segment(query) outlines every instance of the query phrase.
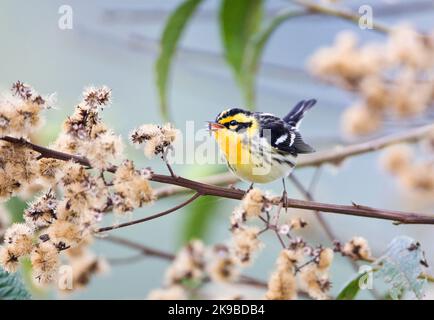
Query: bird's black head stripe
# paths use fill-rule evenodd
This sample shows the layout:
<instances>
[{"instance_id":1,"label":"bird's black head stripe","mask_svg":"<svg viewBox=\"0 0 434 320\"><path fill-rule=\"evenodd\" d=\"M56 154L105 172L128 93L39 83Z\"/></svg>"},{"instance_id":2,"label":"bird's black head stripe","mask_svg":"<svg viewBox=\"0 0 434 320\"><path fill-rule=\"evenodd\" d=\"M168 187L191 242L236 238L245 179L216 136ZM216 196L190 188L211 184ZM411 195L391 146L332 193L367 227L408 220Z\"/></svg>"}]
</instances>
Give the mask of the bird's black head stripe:
<instances>
[{"instance_id":1,"label":"bird's black head stripe","mask_svg":"<svg viewBox=\"0 0 434 320\"><path fill-rule=\"evenodd\" d=\"M217 116L216 121L217 122L225 118L233 116L241 113L247 115L251 115L251 112L238 108L233 108L229 110L221 113Z\"/></svg>"}]
</instances>

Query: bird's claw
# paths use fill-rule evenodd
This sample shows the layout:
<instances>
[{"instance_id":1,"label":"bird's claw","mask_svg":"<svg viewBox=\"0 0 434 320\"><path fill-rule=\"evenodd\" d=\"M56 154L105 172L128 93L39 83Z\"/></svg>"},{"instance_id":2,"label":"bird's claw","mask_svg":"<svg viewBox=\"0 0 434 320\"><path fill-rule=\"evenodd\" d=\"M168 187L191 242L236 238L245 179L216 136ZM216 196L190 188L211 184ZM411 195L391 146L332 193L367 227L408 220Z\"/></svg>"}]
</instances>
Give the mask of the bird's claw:
<instances>
[{"instance_id":1,"label":"bird's claw","mask_svg":"<svg viewBox=\"0 0 434 320\"><path fill-rule=\"evenodd\" d=\"M287 209L287 205L288 205L287 193L285 189L282 194L281 200L280 200L282 204L282 206L285 210L286 213Z\"/></svg>"}]
</instances>

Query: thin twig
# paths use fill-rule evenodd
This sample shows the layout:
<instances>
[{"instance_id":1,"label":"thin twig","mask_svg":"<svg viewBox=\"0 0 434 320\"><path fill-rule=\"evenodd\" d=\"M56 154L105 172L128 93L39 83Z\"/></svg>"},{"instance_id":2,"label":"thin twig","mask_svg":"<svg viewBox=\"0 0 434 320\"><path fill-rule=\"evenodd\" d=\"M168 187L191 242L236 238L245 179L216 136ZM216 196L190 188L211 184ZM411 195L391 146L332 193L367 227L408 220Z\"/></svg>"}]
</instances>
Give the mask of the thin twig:
<instances>
[{"instance_id":1,"label":"thin twig","mask_svg":"<svg viewBox=\"0 0 434 320\"><path fill-rule=\"evenodd\" d=\"M322 171L322 167L317 167L315 170L308 187L307 190L310 194L313 194L314 190L316 187L319 181L319 177L320 177Z\"/></svg>"},{"instance_id":2,"label":"thin twig","mask_svg":"<svg viewBox=\"0 0 434 320\"><path fill-rule=\"evenodd\" d=\"M333 232L331 227L325 219L322 213L318 211L314 211L314 212L319 223L323 229L327 236L330 242L332 242L337 239L336 238ZM305 189L301 182L298 180L294 174L290 174L289 178L295 187L296 187L306 200L313 201L314 201L313 197L309 191Z\"/></svg>"},{"instance_id":3,"label":"thin twig","mask_svg":"<svg viewBox=\"0 0 434 320\"><path fill-rule=\"evenodd\" d=\"M99 238L97 238L103 240L107 241L121 245L140 251L143 255L152 257L156 257L165 260L173 260L175 257L175 255L152 248L146 246L132 241L127 239L111 235L107 235L107 236Z\"/></svg>"},{"instance_id":4,"label":"thin twig","mask_svg":"<svg viewBox=\"0 0 434 320\"><path fill-rule=\"evenodd\" d=\"M142 254L140 253L132 256L126 257L120 257L106 258L107 262L111 265L120 265L129 264L143 260L146 257Z\"/></svg>"},{"instance_id":5,"label":"thin twig","mask_svg":"<svg viewBox=\"0 0 434 320\"><path fill-rule=\"evenodd\" d=\"M286 245L279 233L277 229L274 230L274 231L283 249L287 248L286 247Z\"/></svg>"},{"instance_id":6,"label":"thin twig","mask_svg":"<svg viewBox=\"0 0 434 320\"><path fill-rule=\"evenodd\" d=\"M180 204L172 208L156 214L140 219L120 224L118 224L106 227L99 228L94 231L96 233L104 232L129 226L141 223L155 219L167 215L180 209L189 204L201 196L201 192L196 192L192 197Z\"/></svg>"},{"instance_id":7,"label":"thin twig","mask_svg":"<svg viewBox=\"0 0 434 320\"><path fill-rule=\"evenodd\" d=\"M360 16L358 14L340 9L331 6L327 6L317 3L311 1L301 0L291 0L295 3L300 5L304 7L308 10L312 12L337 17L358 24L360 20ZM383 24L373 23L372 26L373 30L383 33L389 33L391 29Z\"/></svg>"},{"instance_id":8,"label":"thin twig","mask_svg":"<svg viewBox=\"0 0 434 320\"><path fill-rule=\"evenodd\" d=\"M161 156L161 158L166 165L167 169L168 169L170 174L172 177L176 177L176 176L172 168L167 159L166 155L163 153Z\"/></svg>"}]
</instances>

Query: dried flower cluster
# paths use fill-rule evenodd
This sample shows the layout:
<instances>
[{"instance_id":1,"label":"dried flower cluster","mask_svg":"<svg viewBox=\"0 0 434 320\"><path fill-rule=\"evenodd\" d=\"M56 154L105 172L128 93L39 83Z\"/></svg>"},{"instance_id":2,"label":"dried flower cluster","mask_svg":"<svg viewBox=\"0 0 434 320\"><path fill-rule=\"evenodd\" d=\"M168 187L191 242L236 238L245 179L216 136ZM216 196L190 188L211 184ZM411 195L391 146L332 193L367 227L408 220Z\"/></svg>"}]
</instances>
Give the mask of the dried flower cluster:
<instances>
[{"instance_id":1,"label":"dried flower cluster","mask_svg":"<svg viewBox=\"0 0 434 320\"><path fill-rule=\"evenodd\" d=\"M253 256L257 251L261 249L261 242L258 238L259 233L260 229L256 227L240 226L240 227L233 229L233 243L234 253L236 258L240 264L246 266L250 264L253 260Z\"/></svg>"},{"instance_id":2,"label":"dried flower cluster","mask_svg":"<svg viewBox=\"0 0 434 320\"><path fill-rule=\"evenodd\" d=\"M298 289L305 292L314 299L328 299L327 293L331 286L329 278L328 272L333 260L333 250L329 248L324 248L320 247L315 249L309 246L301 238L296 238L291 243L289 248L281 251L276 263L276 268L269 279L268 286L268 290L266 294L266 299L281 300L296 299Z\"/></svg>"},{"instance_id":3,"label":"dried flower cluster","mask_svg":"<svg viewBox=\"0 0 434 320\"><path fill-rule=\"evenodd\" d=\"M123 145L120 137L114 134L101 120L99 116L99 111L105 106L109 105L111 97L111 91L105 86L100 88L87 88L83 94L83 101L76 107L73 115L69 117L64 123L62 132L59 136L55 143L54 149L69 153L84 155L88 158L93 168L104 169L109 168L116 159L122 158Z\"/></svg>"},{"instance_id":4,"label":"dried flower cluster","mask_svg":"<svg viewBox=\"0 0 434 320\"><path fill-rule=\"evenodd\" d=\"M114 211L119 213L131 211L135 208L141 207L145 204L151 203L154 199L153 191L148 180L150 173L147 169L139 171L134 168L133 162L129 160L125 160L117 169L113 181L115 191L112 197L112 200Z\"/></svg>"},{"instance_id":5,"label":"dried flower cluster","mask_svg":"<svg viewBox=\"0 0 434 320\"><path fill-rule=\"evenodd\" d=\"M0 247L0 266L9 272L17 271L21 258L28 256L32 264L32 269L35 279L42 284L50 283L58 279L58 268L64 260L74 269L73 280L75 288L84 287L89 281L91 276L106 269L104 260L91 253L88 248L92 241L93 234L104 214L112 210L119 213L129 212L153 201L154 194L148 180L151 173L148 169L142 170L136 169L132 161L124 160L121 139L110 130L101 120L99 112L110 103L111 91L106 87L86 89L72 116L68 117L59 136L54 144L54 149L78 156L87 157L94 171L72 161L64 161L43 157L23 144L0 141L0 198L5 200L32 185L41 184L45 190L30 203L23 213L24 223L15 224L4 231L7 221L2 211L0 215L0 236L4 238L4 245ZM40 112L48 106L47 99L37 94L30 86L17 82L12 88L14 97L0 102L0 112L2 120L1 134L29 140L28 134L33 133L42 121ZM176 130L168 126L164 126L164 147L169 146L175 139L173 135ZM108 171L114 174L112 180L108 182L103 174Z\"/></svg>"},{"instance_id":6,"label":"dried flower cluster","mask_svg":"<svg viewBox=\"0 0 434 320\"><path fill-rule=\"evenodd\" d=\"M85 287L90 281L93 275L97 274L101 274L107 272L109 266L107 262L104 258L96 256L96 255L88 251L76 257L72 258L69 256L70 265L71 265L73 272L72 286L77 289Z\"/></svg>"},{"instance_id":7,"label":"dried flower cluster","mask_svg":"<svg viewBox=\"0 0 434 320\"><path fill-rule=\"evenodd\" d=\"M295 265L299 259L299 253L293 250L288 250L286 249L281 251L277 260L276 265L276 270L272 274L269 280L268 285L268 289L266 295L266 299L273 300L292 300L297 298L297 286L295 274Z\"/></svg>"},{"instance_id":8,"label":"dried flower cluster","mask_svg":"<svg viewBox=\"0 0 434 320\"><path fill-rule=\"evenodd\" d=\"M191 284L198 286L208 281L220 283L232 283L236 281L240 273L241 268L245 267L250 260L253 253L261 247L261 243L258 238L257 230L253 228L239 230L233 241L229 245L219 244L207 248L200 240L193 240L178 252L175 259L166 272L165 279L165 287L151 292L148 298L153 299L157 297L172 296L170 293L177 292L179 297L189 297L188 289L191 289ZM180 288L184 289L181 295Z\"/></svg>"},{"instance_id":9,"label":"dried flower cluster","mask_svg":"<svg viewBox=\"0 0 434 320\"><path fill-rule=\"evenodd\" d=\"M235 208L231 217L232 230L237 228L248 220L259 216L263 213L269 213L272 208L270 201L267 195L263 193L260 189L254 189L250 190L243 199L240 205Z\"/></svg>"},{"instance_id":10,"label":"dried flower cluster","mask_svg":"<svg viewBox=\"0 0 434 320\"><path fill-rule=\"evenodd\" d=\"M393 175L397 177L401 185L407 190L413 191L419 195L432 199L434 194L434 164L431 159L425 159L417 160L415 156L414 157L415 152L414 148L406 145L396 145L385 150L381 160L384 168ZM432 150L426 152L427 157L432 156Z\"/></svg>"},{"instance_id":11,"label":"dried flower cluster","mask_svg":"<svg viewBox=\"0 0 434 320\"><path fill-rule=\"evenodd\" d=\"M4 136L7 135L17 137L27 137L41 126L43 122L41 115L42 111L50 107L54 96L48 96L44 97L40 95L32 88L28 85L19 81L12 85L12 95L8 95L4 94L0 99L0 136Z\"/></svg>"},{"instance_id":12,"label":"dried flower cluster","mask_svg":"<svg viewBox=\"0 0 434 320\"><path fill-rule=\"evenodd\" d=\"M166 273L165 288L152 291L148 297L149 299L172 297L175 292L178 297L188 297L188 287L184 285L186 281L202 284L208 280L215 282L227 282L232 283L237 280L241 269L247 266L251 263L255 253L262 248L262 242L258 239L259 233L259 228L252 226L245 225L247 218L257 217L262 212L269 209L269 201L261 191L257 189L252 189L245 197L239 207L235 208L231 221L232 240L227 245L221 244L209 247L205 247L201 241L197 240L192 241L179 252L174 261ZM179 291L181 287L185 290L183 292Z\"/></svg>"},{"instance_id":13,"label":"dried flower cluster","mask_svg":"<svg viewBox=\"0 0 434 320\"><path fill-rule=\"evenodd\" d=\"M235 248L227 245L222 244L206 247L200 240L193 240L179 251L170 267L167 269L165 277L165 287L160 289L153 290L148 297L150 299L165 299L171 297L175 294L178 299L187 299L191 294L190 290L195 287L199 287L207 281L211 281L219 283L232 283L238 279L239 273L242 266L236 256Z\"/></svg>"},{"instance_id":14,"label":"dried flower cluster","mask_svg":"<svg viewBox=\"0 0 434 320\"><path fill-rule=\"evenodd\" d=\"M421 114L433 105L434 99L433 73L434 67L434 37L420 34L408 25L400 25L393 29L386 43L377 43L358 46L356 38L354 34L347 32L342 33L337 36L335 44L331 47L321 49L310 59L309 68L314 75L357 93L359 97L359 101L345 111L342 121L344 131L351 135L361 135L373 133L380 128L385 118L390 116L407 117Z\"/></svg>"},{"instance_id":15,"label":"dried flower cluster","mask_svg":"<svg viewBox=\"0 0 434 320\"><path fill-rule=\"evenodd\" d=\"M143 125L136 129L131 133L130 138L132 143L138 145L145 144L144 153L149 159L159 154L165 156L165 152L173 143L179 134L178 130L174 128L172 124L168 123L162 126L151 124L147 124Z\"/></svg>"},{"instance_id":16,"label":"dried flower cluster","mask_svg":"<svg viewBox=\"0 0 434 320\"><path fill-rule=\"evenodd\" d=\"M235 208L230 218L232 237L232 242L235 256L239 263L245 266L249 265L252 261L254 254L262 248L261 243L258 237L260 230L254 226L250 226L246 224L247 221L258 217L262 214L269 214L272 208L268 196L258 189L252 189L244 197L240 205Z\"/></svg>"},{"instance_id":17,"label":"dried flower cluster","mask_svg":"<svg viewBox=\"0 0 434 320\"><path fill-rule=\"evenodd\" d=\"M12 85L11 94L3 94L0 98L0 136L22 137L26 138L37 130L43 122L42 111L50 107L50 103L51 97L43 97L36 92L33 88L19 81ZM4 141L0 141L0 200L4 200L28 187L36 178L38 173L38 165L36 157L36 153L24 147L16 146Z\"/></svg>"},{"instance_id":18,"label":"dried flower cluster","mask_svg":"<svg viewBox=\"0 0 434 320\"><path fill-rule=\"evenodd\" d=\"M359 260L370 261L372 258L371 251L368 244L367 240L362 237L356 236L349 241L343 245L339 242L335 242L335 251L340 252L343 256L347 256L354 260Z\"/></svg>"},{"instance_id":19,"label":"dried flower cluster","mask_svg":"<svg viewBox=\"0 0 434 320\"><path fill-rule=\"evenodd\" d=\"M206 282L220 283L221 282L234 284L239 280L241 271L252 263L254 257L263 246L262 242L259 238L261 231L257 226L249 225L250 222L259 221L266 223L266 228L262 230L272 230L288 237L290 241L280 253L276 262L276 268L271 275L268 284L268 289L265 295L265 299L281 300L296 299L299 290L306 292L313 299L327 299L331 284L328 273L333 260L333 249L320 247L315 248L310 246L300 237L292 238L289 234L291 230L298 230L306 226L306 222L300 218L291 218L288 224L278 225L278 218L275 223L271 225L271 197L265 194L260 189L251 189L244 197L240 205L235 208L230 218L232 237L226 246L221 244L208 247L198 240L194 240L180 250L172 264L166 272L165 287L151 292L147 298L152 299L188 299Z\"/></svg>"}]
</instances>

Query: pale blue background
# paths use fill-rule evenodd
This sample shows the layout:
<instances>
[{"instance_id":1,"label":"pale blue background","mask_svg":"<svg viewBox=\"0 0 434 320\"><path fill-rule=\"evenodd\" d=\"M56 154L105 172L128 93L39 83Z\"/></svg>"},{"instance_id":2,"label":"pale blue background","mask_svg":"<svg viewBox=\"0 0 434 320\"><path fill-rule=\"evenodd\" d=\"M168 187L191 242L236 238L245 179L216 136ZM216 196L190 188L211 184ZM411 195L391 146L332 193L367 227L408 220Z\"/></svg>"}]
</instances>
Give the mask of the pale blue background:
<instances>
[{"instance_id":1,"label":"pale blue background","mask_svg":"<svg viewBox=\"0 0 434 320\"><path fill-rule=\"evenodd\" d=\"M72 112L84 86L105 84L113 89L113 106L104 111L104 120L125 137L132 128L143 123L160 121L154 78L153 64L157 53L158 37L167 15L180 1L22 1L0 0L0 89L5 90L16 80L28 82L43 93L58 92L58 109L48 112L48 121L43 131L47 139L53 139L64 117ZM337 19L314 16L288 22L276 32L266 50L259 85L258 110L284 115L297 100L315 97L320 101L303 125L304 136L319 150L330 148L330 143L339 139L340 112L353 101L354 97L346 92L316 82L303 71L306 60L318 47L330 44L337 32L344 29L356 31L362 40L384 40L384 36L371 31L363 31L348 23ZM196 127L202 127L203 121L211 119L224 107L241 105L241 97L228 68L223 62L216 16L217 1L206 1L185 34L173 71L170 94L171 108L176 123L182 130L186 120L196 120ZM348 203L352 201L378 207L434 213L432 203L416 203L402 194L393 180L378 165L378 153L355 157L338 171L325 170L316 193L317 200L325 202ZM161 284L166 263L153 259L145 259L133 264L113 267L108 275L94 278L87 289L66 297L83 299L96 298L145 298L149 290ZM432 226L394 226L389 222L329 214L328 219L341 239L347 239L354 235L361 235L369 240L377 256L395 235L405 234L418 238L426 250L428 260L433 263ZM177 227L189 210L185 209L176 214L115 232L120 235L163 250L173 251L177 246ZM401 15L381 15L376 18L387 24L403 19L411 21L421 30L432 30L434 22L433 10L425 10L416 13L406 12ZM274 237L265 236L267 245L255 267L246 272L266 280L279 247ZM228 238L228 218L235 202L222 200L220 215L215 221L209 243ZM333 270L334 294L351 277L352 271L345 259L338 258ZM107 257L129 256L135 252L97 240L93 250ZM73 7L74 29L63 31L58 28L58 7L67 3ZM153 214L182 200L169 199L136 211L132 218ZM146 161L140 152L130 148L129 153L141 164L165 172L159 161ZM327 243L320 231L313 225L303 234L314 243ZM267 1L267 13L269 17L289 1ZM303 181L309 181L312 172L309 168L296 172ZM189 168L176 165L177 172L189 172ZM280 193L280 184L266 186ZM357 8L358 1L344 1L350 6ZM290 196L301 197L290 187ZM383 1L367 1L378 5ZM109 224L112 218L108 218L103 224Z\"/></svg>"}]
</instances>

